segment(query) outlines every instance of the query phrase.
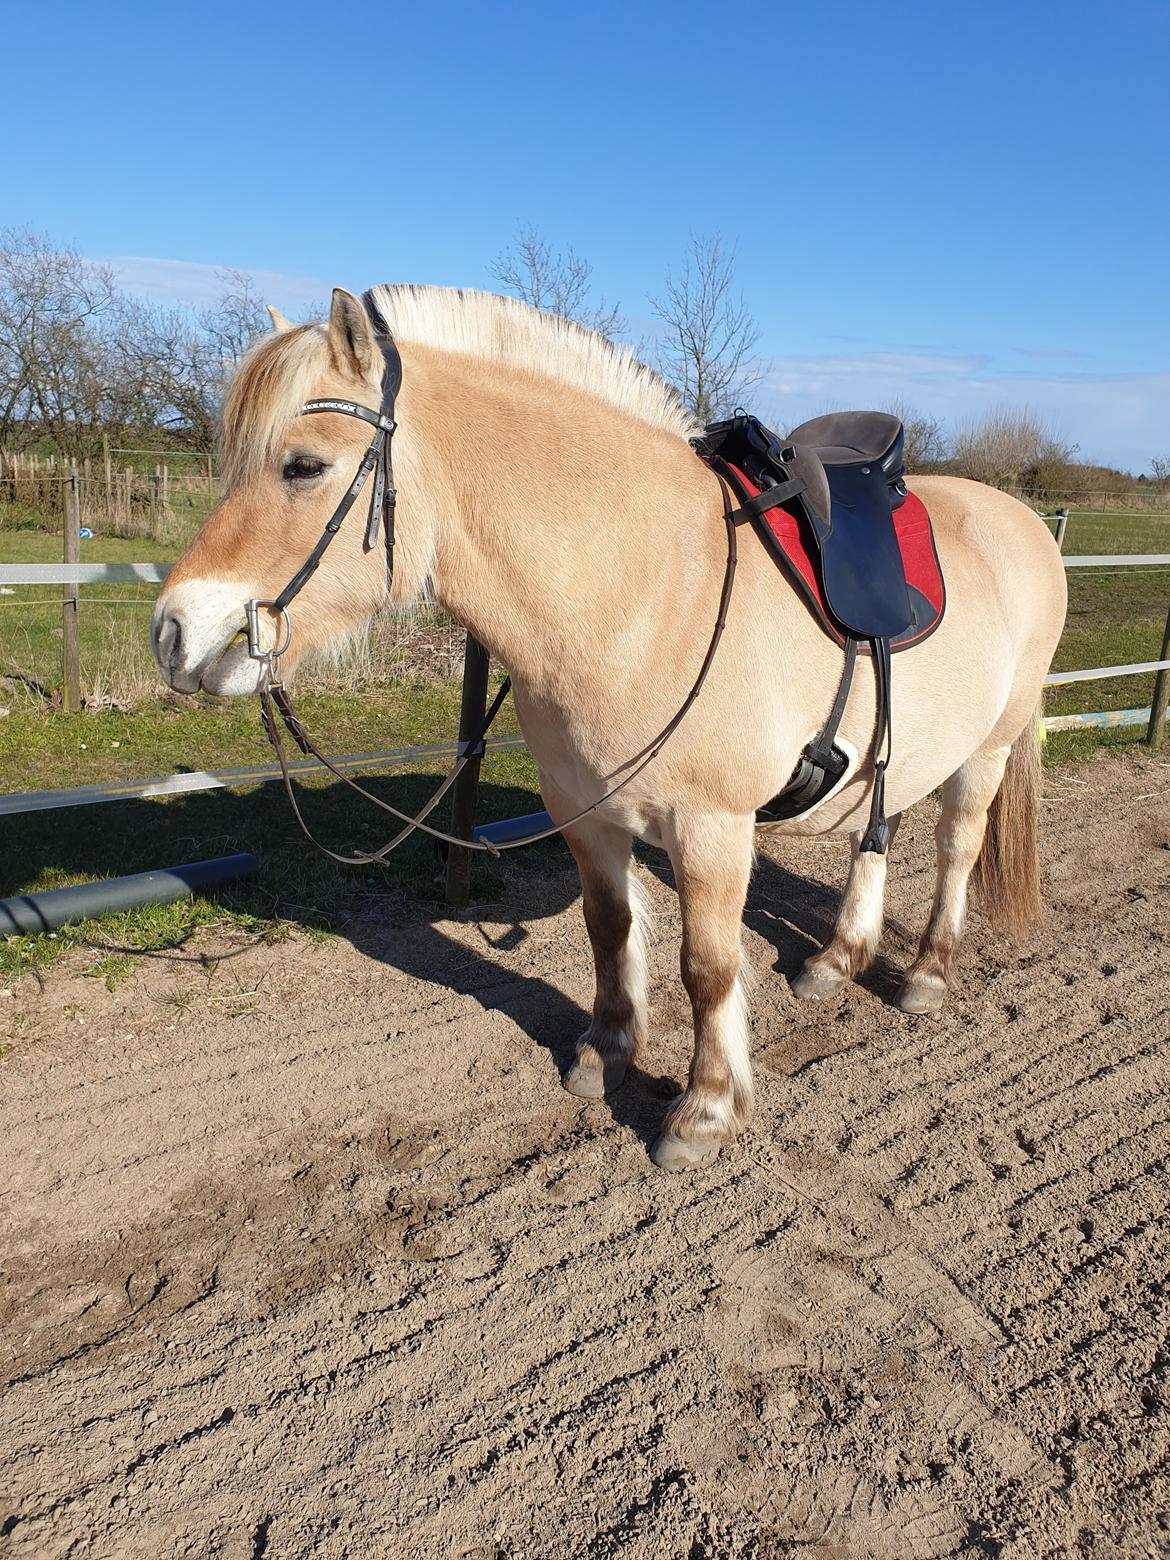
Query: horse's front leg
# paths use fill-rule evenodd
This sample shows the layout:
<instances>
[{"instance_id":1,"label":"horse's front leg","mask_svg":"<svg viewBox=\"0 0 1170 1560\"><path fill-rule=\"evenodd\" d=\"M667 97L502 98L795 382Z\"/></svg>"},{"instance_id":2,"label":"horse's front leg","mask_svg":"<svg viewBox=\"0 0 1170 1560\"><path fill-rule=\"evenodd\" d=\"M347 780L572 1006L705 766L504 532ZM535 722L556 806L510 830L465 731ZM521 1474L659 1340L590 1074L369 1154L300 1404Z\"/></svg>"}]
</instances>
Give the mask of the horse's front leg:
<instances>
[{"instance_id":1,"label":"horse's front leg","mask_svg":"<svg viewBox=\"0 0 1170 1560\"><path fill-rule=\"evenodd\" d=\"M564 1080L565 1089L576 1095L595 1099L620 1086L645 1034L647 1009L645 939L646 906L644 893L633 872L631 832L593 816L567 830L566 837L580 872L585 918L595 960L596 986L591 1025L578 1041L575 1061Z\"/></svg>"},{"instance_id":2,"label":"horse's front leg","mask_svg":"<svg viewBox=\"0 0 1170 1560\"><path fill-rule=\"evenodd\" d=\"M669 1107L652 1154L656 1163L666 1169L683 1169L707 1163L743 1128L751 1114L752 1090L747 1009L741 970L742 917L752 862L754 818L709 814L676 816L667 844L675 871L683 925L681 975L692 1004L695 1041L687 1088Z\"/></svg>"}]
</instances>

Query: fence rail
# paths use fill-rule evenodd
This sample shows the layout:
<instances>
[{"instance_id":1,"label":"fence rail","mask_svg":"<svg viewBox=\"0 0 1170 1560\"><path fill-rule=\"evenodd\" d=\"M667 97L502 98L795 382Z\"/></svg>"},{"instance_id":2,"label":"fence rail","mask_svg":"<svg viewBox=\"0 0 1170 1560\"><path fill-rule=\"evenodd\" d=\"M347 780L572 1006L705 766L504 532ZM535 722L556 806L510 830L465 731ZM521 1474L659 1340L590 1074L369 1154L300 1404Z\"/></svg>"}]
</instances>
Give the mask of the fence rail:
<instances>
[{"instance_id":1,"label":"fence rail","mask_svg":"<svg viewBox=\"0 0 1170 1560\"><path fill-rule=\"evenodd\" d=\"M1093 681L1130 675L1138 675L1157 672L1170 669L1170 659L1155 661L1048 674L1043 685L1049 687L1062 686L1084 681Z\"/></svg>"},{"instance_id":2,"label":"fence rail","mask_svg":"<svg viewBox=\"0 0 1170 1560\"><path fill-rule=\"evenodd\" d=\"M281 770L277 764L260 764L216 772L200 771L179 773L150 779L113 781L108 784L0 795L0 817L100 804L126 799L149 799L226 789L281 779ZM451 763L462 751L461 744L455 742L393 749L332 759L331 763L339 770L369 772L377 769L434 760ZM490 752L519 750L526 747L522 736L486 738L484 748ZM318 763L311 759L289 760L288 771L294 777L321 772Z\"/></svg>"},{"instance_id":3,"label":"fence rail","mask_svg":"<svg viewBox=\"0 0 1170 1560\"><path fill-rule=\"evenodd\" d=\"M134 563L104 564L76 562L66 563L0 564L0 585L72 585L102 583L162 583L167 577L173 565L162 563Z\"/></svg>"},{"instance_id":4,"label":"fence rail","mask_svg":"<svg viewBox=\"0 0 1170 1560\"><path fill-rule=\"evenodd\" d=\"M1170 554L1153 554L1093 555L1064 556L1062 560L1066 569L1162 566L1170 565Z\"/></svg>"},{"instance_id":5,"label":"fence rail","mask_svg":"<svg viewBox=\"0 0 1170 1560\"><path fill-rule=\"evenodd\" d=\"M51 791L20 793L0 798L0 816L103 803L120 799L161 797L270 781L281 777L276 766L261 765L219 772L200 772ZM1170 618L1169 614L1159 660L1054 673L1045 678L1045 686L1060 686L1117 677L1157 674L1152 707L1048 717L1044 725L1049 731L1148 723L1150 745L1162 742L1170 699ZM66 562L59 564L0 564L0 586L58 585L65 587L97 583L162 583L172 567L164 563L93 564ZM338 769L368 770L428 759L451 760L461 751L460 742L349 756L336 761ZM476 725L486 699L487 656L469 636L460 729ZM1147 554L1064 556L1065 569L1160 567L1170 565L1170 554ZM469 862L468 851L450 851L448 897L459 903L467 896L463 861ZM460 801L466 827L456 830L470 838L474 827L475 776L464 785ZM523 749L522 737L493 739L487 746L494 750ZM294 776L316 768L310 761L289 764Z\"/></svg>"}]
</instances>

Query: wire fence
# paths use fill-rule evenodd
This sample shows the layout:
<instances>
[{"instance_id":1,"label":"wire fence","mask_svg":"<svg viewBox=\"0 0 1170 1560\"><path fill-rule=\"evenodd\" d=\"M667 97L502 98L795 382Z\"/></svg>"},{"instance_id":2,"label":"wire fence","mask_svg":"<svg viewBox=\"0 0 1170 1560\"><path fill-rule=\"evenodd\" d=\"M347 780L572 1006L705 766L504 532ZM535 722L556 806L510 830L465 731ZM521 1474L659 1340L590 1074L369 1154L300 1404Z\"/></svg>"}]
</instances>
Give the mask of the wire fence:
<instances>
[{"instance_id":1,"label":"wire fence","mask_svg":"<svg viewBox=\"0 0 1170 1560\"><path fill-rule=\"evenodd\" d=\"M52 458L0 452L0 530L41 530L64 524L66 509L65 489L72 487L78 497L81 527L96 534L181 547L193 536L217 500L217 478L210 455L192 454L184 460L173 452L110 451L102 460L69 465ZM132 463L115 457L133 454L142 457Z\"/></svg>"}]
</instances>

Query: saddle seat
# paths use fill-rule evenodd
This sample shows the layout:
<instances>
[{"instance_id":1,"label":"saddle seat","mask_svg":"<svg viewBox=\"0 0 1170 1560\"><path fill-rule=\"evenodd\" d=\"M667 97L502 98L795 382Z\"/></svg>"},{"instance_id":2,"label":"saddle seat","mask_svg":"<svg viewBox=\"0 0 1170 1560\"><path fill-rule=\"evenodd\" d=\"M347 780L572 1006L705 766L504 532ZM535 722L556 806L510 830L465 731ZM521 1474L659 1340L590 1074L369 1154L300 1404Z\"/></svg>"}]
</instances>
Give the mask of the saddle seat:
<instances>
[{"instance_id":1,"label":"saddle seat","mask_svg":"<svg viewBox=\"0 0 1170 1560\"><path fill-rule=\"evenodd\" d=\"M891 482L899 482L904 473L904 428L900 420L891 413L852 411L824 415L810 420L793 431L785 442L792 445L810 448L825 466L837 466L862 460L878 463Z\"/></svg>"}]
</instances>

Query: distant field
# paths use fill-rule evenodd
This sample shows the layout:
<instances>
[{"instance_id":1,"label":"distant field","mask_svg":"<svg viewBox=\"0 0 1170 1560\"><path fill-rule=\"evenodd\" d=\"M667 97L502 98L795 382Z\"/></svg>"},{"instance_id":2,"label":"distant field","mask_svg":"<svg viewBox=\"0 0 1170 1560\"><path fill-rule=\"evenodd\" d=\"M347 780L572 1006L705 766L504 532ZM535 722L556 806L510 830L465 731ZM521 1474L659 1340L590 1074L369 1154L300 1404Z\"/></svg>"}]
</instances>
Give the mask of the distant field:
<instances>
[{"instance_id":1,"label":"distant field","mask_svg":"<svg viewBox=\"0 0 1170 1560\"><path fill-rule=\"evenodd\" d=\"M81 681L83 697L109 699L138 706L162 695L149 643L150 615L158 588L151 584L96 584L80 588ZM15 674L28 680L0 689L0 704L15 711L40 709L44 702L32 683L58 688L62 673L62 591L60 587L8 587L14 594L0 596L0 679ZM446 675L461 658L462 636L434 609L423 609L373 630L367 642L348 651L337 667L320 670L309 679L315 687L349 682L361 685L439 670ZM171 562L181 549L166 544L98 536L82 543L82 560L89 562ZM0 563L61 561L61 539L41 531L0 531Z\"/></svg>"},{"instance_id":2,"label":"distant field","mask_svg":"<svg viewBox=\"0 0 1170 1560\"><path fill-rule=\"evenodd\" d=\"M1115 571L1069 572L1069 624L1053 665L1062 670L1156 659L1170 599L1170 570ZM156 591L150 584L82 587L81 650L83 692L135 703L158 696L158 685L148 643L149 615ZM12 596L0 596L0 676L18 672L52 688L60 684L61 640L61 592L53 588L17 588ZM1071 514L1064 547L1068 554L1170 552L1170 515L1076 511ZM1054 690L1047 696L1049 713L1126 707L1149 702L1149 680L1127 678ZM94 562L169 561L180 549L165 544L98 536L82 544L82 558ZM57 561L61 552L61 538L35 530L0 531L0 562ZM373 665L348 669L364 681L402 669L407 658L391 649ZM19 684L0 693L0 703L18 711L38 708L42 700Z\"/></svg>"},{"instance_id":3,"label":"distant field","mask_svg":"<svg viewBox=\"0 0 1170 1560\"><path fill-rule=\"evenodd\" d=\"M106 694L119 699L131 698L156 684L148 644L150 614L158 587L147 584L82 586L80 620L82 686L84 695ZM62 646L62 587L10 587L15 594L0 596L0 676L18 673L53 689L60 685ZM169 562L176 556L176 548L148 541L97 537L82 543L81 558L88 563ZM0 531L0 563L61 562L62 538L34 530ZM16 708L41 702L26 685L0 692L0 704Z\"/></svg>"},{"instance_id":4,"label":"distant field","mask_svg":"<svg viewBox=\"0 0 1170 1560\"><path fill-rule=\"evenodd\" d=\"M161 704L162 693L147 640L154 585L96 585L81 588L81 664L84 694L133 703L135 717L114 716L126 725L117 763L95 743L63 753L54 741L33 743L33 786L89 782L110 774L147 774L172 765L168 743L158 743L146 733L192 723L189 742L179 741L175 754L197 743L199 764L218 753L220 766L234 762L241 753L235 708L209 704L196 716L177 716L172 707L160 723L146 709ZM1170 599L1170 569L1107 569L1103 571L1069 571L1069 622L1055 661L1056 670L1118 665L1157 658ZM0 596L0 679L14 676L55 689L61 681L61 590L49 587L14 587L12 596ZM397 645L381 638L367 654L314 685L344 730L361 708L395 708L411 702L398 696L398 683L416 673L408 638ZM1170 552L1170 516L1076 511L1070 515L1064 550L1070 554ZM1150 703L1151 679L1128 677L1049 691L1047 713L1123 708ZM167 544L97 537L80 545L88 562L168 562L179 550ZM0 562L56 562L61 555L61 538L34 530L0 530ZM19 716L66 721L58 712L45 717L44 698L26 681L0 685L0 704ZM458 630L433 630L445 637L446 657L433 667L447 675L460 652ZM354 731L347 750L386 745ZM140 762L125 769L129 751L135 749ZM438 701L447 720L451 696ZM399 725L380 716L378 730ZM140 731L139 741L131 741L131 726ZM98 719L90 710L80 720Z\"/></svg>"}]
</instances>

